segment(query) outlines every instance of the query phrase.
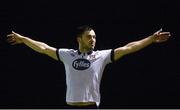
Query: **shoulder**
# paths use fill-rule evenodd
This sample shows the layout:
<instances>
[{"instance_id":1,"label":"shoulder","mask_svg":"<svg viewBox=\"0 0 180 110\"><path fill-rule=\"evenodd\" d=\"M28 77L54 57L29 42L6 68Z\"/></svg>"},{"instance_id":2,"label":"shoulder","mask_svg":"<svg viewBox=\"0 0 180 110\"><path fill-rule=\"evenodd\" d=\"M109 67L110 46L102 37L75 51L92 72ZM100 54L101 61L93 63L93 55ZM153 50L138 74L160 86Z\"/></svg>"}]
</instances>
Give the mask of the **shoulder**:
<instances>
[{"instance_id":1,"label":"shoulder","mask_svg":"<svg viewBox=\"0 0 180 110\"><path fill-rule=\"evenodd\" d=\"M57 50L57 54L60 60L63 61L64 61L70 58L75 56L77 54L77 50L64 48L60 48L58 49Z\"/></svg>"},{"instance_id":2,"label":"shoulder","mask_svg":"<svg viewBox=\"0 0 180 110\"><path fill-rule=\"evenodd\" d=\"M94 53L99 54L107 54L113 52L111 51L115 51L112 49L107 49L103 50L98 50L94 51Z\"/></svg>"},{"instance_id":3,"label":"shoulder","mask_svg":"<svg viewBox=\"0 0 180 110\"><path fill-rule=\"evenodd\" d=\"M110 60L110 62L113 62L114 60L114 49L107 49L103 50L99 50L95 51L97 55L106 59Z\"/></svg>"},{"instance_id":4,"label":"shoulder","mask_svg":"<svg viewBox=\"0 0 180 110\"><path fill-rule=\"evenodd\" d=\"M77 52L77 50L65 48L60 48L56 50L59 52L69 52L73 53Z\"/></svg>"},{"instance_id":5,"label":"shoulder","mask_svg":"<svg viewBox=\"0 0 180 110\"><path fill-rule=\"evenodd\" d=\"M74 49L60 48L61 49L57 49L57 53L61 55L68 55L69 54L73 56L77 54L78 52L78 51Z\"/></svg>"}]
</instances>

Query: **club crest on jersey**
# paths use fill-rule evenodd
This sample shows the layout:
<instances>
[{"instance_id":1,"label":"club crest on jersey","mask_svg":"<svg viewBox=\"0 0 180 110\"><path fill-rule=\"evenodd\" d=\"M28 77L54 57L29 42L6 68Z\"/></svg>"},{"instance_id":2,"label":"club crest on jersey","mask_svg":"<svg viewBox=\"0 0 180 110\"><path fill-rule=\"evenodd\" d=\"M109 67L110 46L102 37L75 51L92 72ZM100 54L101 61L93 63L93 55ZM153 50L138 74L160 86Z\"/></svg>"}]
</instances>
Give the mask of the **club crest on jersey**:
<instances>
[{"instance_id":1,"label":"club crest on jersey","mask_svg":"<svg viewBox=\"0 0 180 110\"><path fill-rule=\"evenodd\" d=\"M83 59L77 59L73 61L72 65L74 69L79 70L85 70L89 68L91 64L89 60Z\"/></svg>"}]
</instances>

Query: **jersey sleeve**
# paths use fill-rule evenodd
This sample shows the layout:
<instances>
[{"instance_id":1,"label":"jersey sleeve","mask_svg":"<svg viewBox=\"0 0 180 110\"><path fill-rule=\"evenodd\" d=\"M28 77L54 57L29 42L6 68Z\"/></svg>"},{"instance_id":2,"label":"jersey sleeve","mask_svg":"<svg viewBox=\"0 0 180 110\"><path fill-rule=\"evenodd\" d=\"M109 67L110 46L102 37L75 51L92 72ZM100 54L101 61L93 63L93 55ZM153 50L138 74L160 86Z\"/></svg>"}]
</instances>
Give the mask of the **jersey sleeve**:
<instances>
[{"instance_id":1,"label":"jersey sleeve","mask_svg":"<svg viewBox=\"0 0 180 110\"><path fill-rule=\"evenodd\" d=\"M69 51L69 49L61 48L63 49L57 49L56 52L58 59L58 60L63 62L66 58Z\"/></svg>"},{"instance_id":2,"label":"jersey sleeve","mask_svg":"<svg viewBox=\"0 0 180 110\"><path fill-rule=\"evenodd\" d=\"M100 52L102 58L103 56L104 61L106 64L114 62L114 49L109 49L107 50L101 50Z\"/></svg>"}]
</instances>

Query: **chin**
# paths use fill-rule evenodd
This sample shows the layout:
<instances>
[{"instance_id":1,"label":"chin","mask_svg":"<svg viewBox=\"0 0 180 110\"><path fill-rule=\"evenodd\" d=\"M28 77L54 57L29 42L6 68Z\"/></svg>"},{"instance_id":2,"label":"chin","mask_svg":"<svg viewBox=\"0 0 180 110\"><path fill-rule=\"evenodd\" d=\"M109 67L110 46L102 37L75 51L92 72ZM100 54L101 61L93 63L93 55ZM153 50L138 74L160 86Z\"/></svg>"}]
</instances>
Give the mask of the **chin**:
<instances>
[{"instance_id":1,"label":"chin","mask_svg":"<svg viewBox=\"0 0 180 110\"><path fill-rule=\"evenodd\" d=\"M94 50L94 47L90 47L89 50Z\"/></svg>"},{"instance_id":2,"label":"chin","mask_svg":"<svg viewBox=\"0 0 180 110\"><path fill-rule=\"evenodd\" d=\"M94 47L92 47L91 50L94 50Z\"/></svg>"},{"instance_id":3,"label":"chin","mask_svg":"<svg viewBox=\"0 0 180 110\"><path fill-rule=\"evenodd\" d=\"M89 45L88 50L94 50L95 46L90 46Z\"/></svg>"}]
</instances>

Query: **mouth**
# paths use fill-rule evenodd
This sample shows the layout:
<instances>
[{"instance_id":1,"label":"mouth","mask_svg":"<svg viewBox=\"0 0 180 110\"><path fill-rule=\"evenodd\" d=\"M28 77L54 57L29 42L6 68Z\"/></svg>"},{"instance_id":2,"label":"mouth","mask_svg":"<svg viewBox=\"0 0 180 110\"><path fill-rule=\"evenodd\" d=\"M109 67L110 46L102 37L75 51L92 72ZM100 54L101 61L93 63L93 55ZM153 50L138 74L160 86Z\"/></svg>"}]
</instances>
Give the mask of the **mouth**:
<instances>
[{"instance_id":1,"label":"mouth","mask_svg":"<svg viewBox=\"0 0 180 110\"><path fill-rule=\"evenodd\" d=\"M95 42L89 42L89 46L94 47L95 46Z\"/></svg>"},{"instance_id":2,"label":"mouth","mask_svg":"<svg viewBox=\"0 0 180 110\"><path fill-rule=\"evenodd\" d=\"M90 43L91 46L95 46L95 44L94 43Z\"/></svg>"}]
</instances>

